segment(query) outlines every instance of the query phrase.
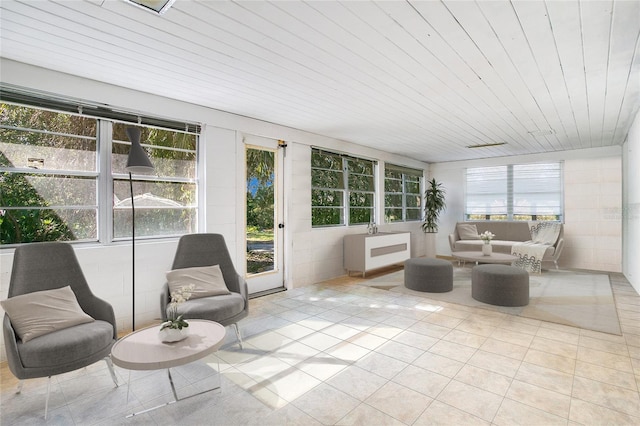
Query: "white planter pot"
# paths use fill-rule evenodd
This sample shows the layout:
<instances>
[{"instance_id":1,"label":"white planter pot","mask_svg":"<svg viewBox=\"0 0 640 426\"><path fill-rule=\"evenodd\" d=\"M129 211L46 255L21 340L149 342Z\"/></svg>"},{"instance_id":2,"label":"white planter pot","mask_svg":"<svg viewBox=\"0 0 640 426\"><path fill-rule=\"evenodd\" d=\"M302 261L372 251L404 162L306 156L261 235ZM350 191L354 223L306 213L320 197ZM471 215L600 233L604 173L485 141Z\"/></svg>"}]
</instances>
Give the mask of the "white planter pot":
<instances>
[{"instance_id":1,"label":"white planter pot","mask_svg":"<svg viewBox=\"0 0 640 426\"><path fill-rule=\"evenodd\" d=\"M180 329L165 328L159 331L159 337L161 341L167 343L181 341L189 336L189 327L185 327Z\"/></svg>"},{"instance_id":2,"label":"white planter pot","mask_svg":"<svg viewBox=\"0 0 640 426\"><path fill-rule=\"evenodd\" d=\"M492 245L490 244L483 244L482 247L482 252L484 256L490 256L492 253Z\"/></svg>"},{"instance_id":3,"label":"white planter pot","mask_svg":"<svg viewBox=\"0 0 640 426\"><path fill-rule=\"evenodd\" d=\"M436 238L437 234L435 233L425 233L425 247L426 251L425 253L425 257L430 258L436 258Z\"/></svg>"}]
</instances>

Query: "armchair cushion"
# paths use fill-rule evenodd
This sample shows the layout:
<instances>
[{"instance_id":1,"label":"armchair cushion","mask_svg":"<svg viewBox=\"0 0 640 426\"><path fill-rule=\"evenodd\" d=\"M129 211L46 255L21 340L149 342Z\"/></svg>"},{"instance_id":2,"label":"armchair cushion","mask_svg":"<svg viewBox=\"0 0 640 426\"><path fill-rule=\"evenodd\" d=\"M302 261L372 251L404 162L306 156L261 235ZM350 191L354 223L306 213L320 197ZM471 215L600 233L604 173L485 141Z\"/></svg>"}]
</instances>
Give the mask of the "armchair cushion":
<instances>
[{"instance_id":1,"label":"armchair cushion","mask_svg":"<svg viewBox=\"0 0 640 426\"><path fill-rule=\"evenodd\" d=\"M222 272L219 265L212 266L192 267L172 270L166 273L170 294L172 294L176 291L187 285L194 284L195 288L191 292L190 300L206 297L231 294L226 285Z\"/></svg>"},{"instance_id":2,"label":"armchair cushion","mask_svg":"<svg viewBox=\"0 0 640 426\"><path fill-rule=\"evenodd\" d=\"M113 326L107 322L99 320L78 325L49 333L31 341L19 343L17 347L24 368L48 368L65 365L72 366L66 370L81 368L87 365L87 360L98 354L108 354L113 341ZM95 360L101 359L104 355Z\"/></svg>"},{"instance_id":3,"label":"armchair cushion","mask_svg":"<svg viewBox=\"0 0 640 426\"><path fill-rule=\"evenodd\" d=\"M95 321L83 311L79 304L73 291L69 285L56 289L39 291L12 297L0 303L9 317L18 337L25 343L37 337L74 326Z\"/></svg>"},{"instance_id":4,"label":"armchair cushion","mask_svg":"<svg viewBox=\"0 0 640 426\"><path fill-rule=\"evenodd\" d=\"M191 299L183 303L178 304L177 311L177 315L182 315L186 319L204 319L218 322L225 325L228 319L242 313L245 308L245 299L238 293L229 293L231 294L195 299Z\"/></svg>"}]
</instances>

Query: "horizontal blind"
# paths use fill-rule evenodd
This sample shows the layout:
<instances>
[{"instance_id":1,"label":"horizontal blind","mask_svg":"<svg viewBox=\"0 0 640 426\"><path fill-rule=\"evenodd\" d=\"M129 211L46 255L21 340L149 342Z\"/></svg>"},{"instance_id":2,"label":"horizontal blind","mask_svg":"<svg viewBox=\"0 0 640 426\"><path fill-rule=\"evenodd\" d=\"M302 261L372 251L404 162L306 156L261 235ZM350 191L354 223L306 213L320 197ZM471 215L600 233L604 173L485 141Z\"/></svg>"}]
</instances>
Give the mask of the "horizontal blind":
<instances>
[{"instance_id":1,"label":"horizontal blind","mask_svg":"<svg viewBox=\"0 0 640 426\"><path fill-rule=\"evenodd\" d=\"M513 165L513 215L519 215L544 216L561 216L563 208L562 201L562 163L547 163L543 164Z\"/></svg>"},{"instance_id":2,"label":"horizontal blind","mask_svg":"<svg viewBox=\"0 0 640 426\"><path fill-rule=\"evenodd\" d=\"M385 168L386 170L395 171L401 173L402 173L408 176L421 177L423 176L423 170L415 169L403 166L401 166L387 163L385 164Z\"/></svg>"},{"instance_id":3,"label":"horizontal blind","mask_svg":"<svg viewBox=\"0 0 640 426\"><path fill-rule=\"evenodd\" d=\"M509 184L507 166L494 166L496 167L468 168L466 171L466 188L465 211L465 215L508 215L508 210Z\"/></svg>"}]
</instances>

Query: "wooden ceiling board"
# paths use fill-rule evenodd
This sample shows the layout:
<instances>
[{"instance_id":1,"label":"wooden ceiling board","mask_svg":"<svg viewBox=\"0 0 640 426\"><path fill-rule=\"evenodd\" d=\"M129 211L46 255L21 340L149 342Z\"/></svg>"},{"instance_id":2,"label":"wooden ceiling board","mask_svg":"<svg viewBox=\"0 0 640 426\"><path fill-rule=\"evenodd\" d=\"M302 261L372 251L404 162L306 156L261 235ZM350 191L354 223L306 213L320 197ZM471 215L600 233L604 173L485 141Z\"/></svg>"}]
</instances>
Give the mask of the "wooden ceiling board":
<instances>
[{"instance_id":1,"label":"wooden ceiling board","mask_svg":"<svg viewBox=\"0 0 640 426\"><path fill-rule=\"evenodd\" d=\"M640 29L640 2L636 1L416 1L178 1L160 17L119 0L1 0L0 5L0 44L5 58L313 132L430 162L525 154L621 144L640 103L638 48ZM468 145L503 141L508 145L471 150ZM554 129L553 135L532 136L529 131Z\"/></svg>"}]
</instances>

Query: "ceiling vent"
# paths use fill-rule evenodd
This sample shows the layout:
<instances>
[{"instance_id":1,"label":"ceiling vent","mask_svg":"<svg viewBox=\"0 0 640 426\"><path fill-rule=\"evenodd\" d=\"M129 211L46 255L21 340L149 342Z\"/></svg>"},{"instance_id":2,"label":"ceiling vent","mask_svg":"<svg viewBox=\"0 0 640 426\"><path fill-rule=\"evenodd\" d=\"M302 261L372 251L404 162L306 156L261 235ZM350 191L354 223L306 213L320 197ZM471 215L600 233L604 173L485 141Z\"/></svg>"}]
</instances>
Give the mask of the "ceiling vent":
<instances>
[{"instance_id":1,"label":"ceiling vent","mask_svg":"<svg viewBox=\"0 0 640 426\"><path fill-rule=\"evenodd\" d=\"M543 130L536 130L527 132L532 136L535 137L539 137L552 135L556 133L555 132L553 129L547 129Z\"/></svg>"},{"instance_id":2,"label":"ceiling vent","mask_svg":"<svg viewBox=\"0 0 640 426\"><path fill-rule=\"evenodd\" d=\"M176 0L124 0L127 2L148 11L161 15L165 13L172 5Z\"/></svg>"}]
</instances>

